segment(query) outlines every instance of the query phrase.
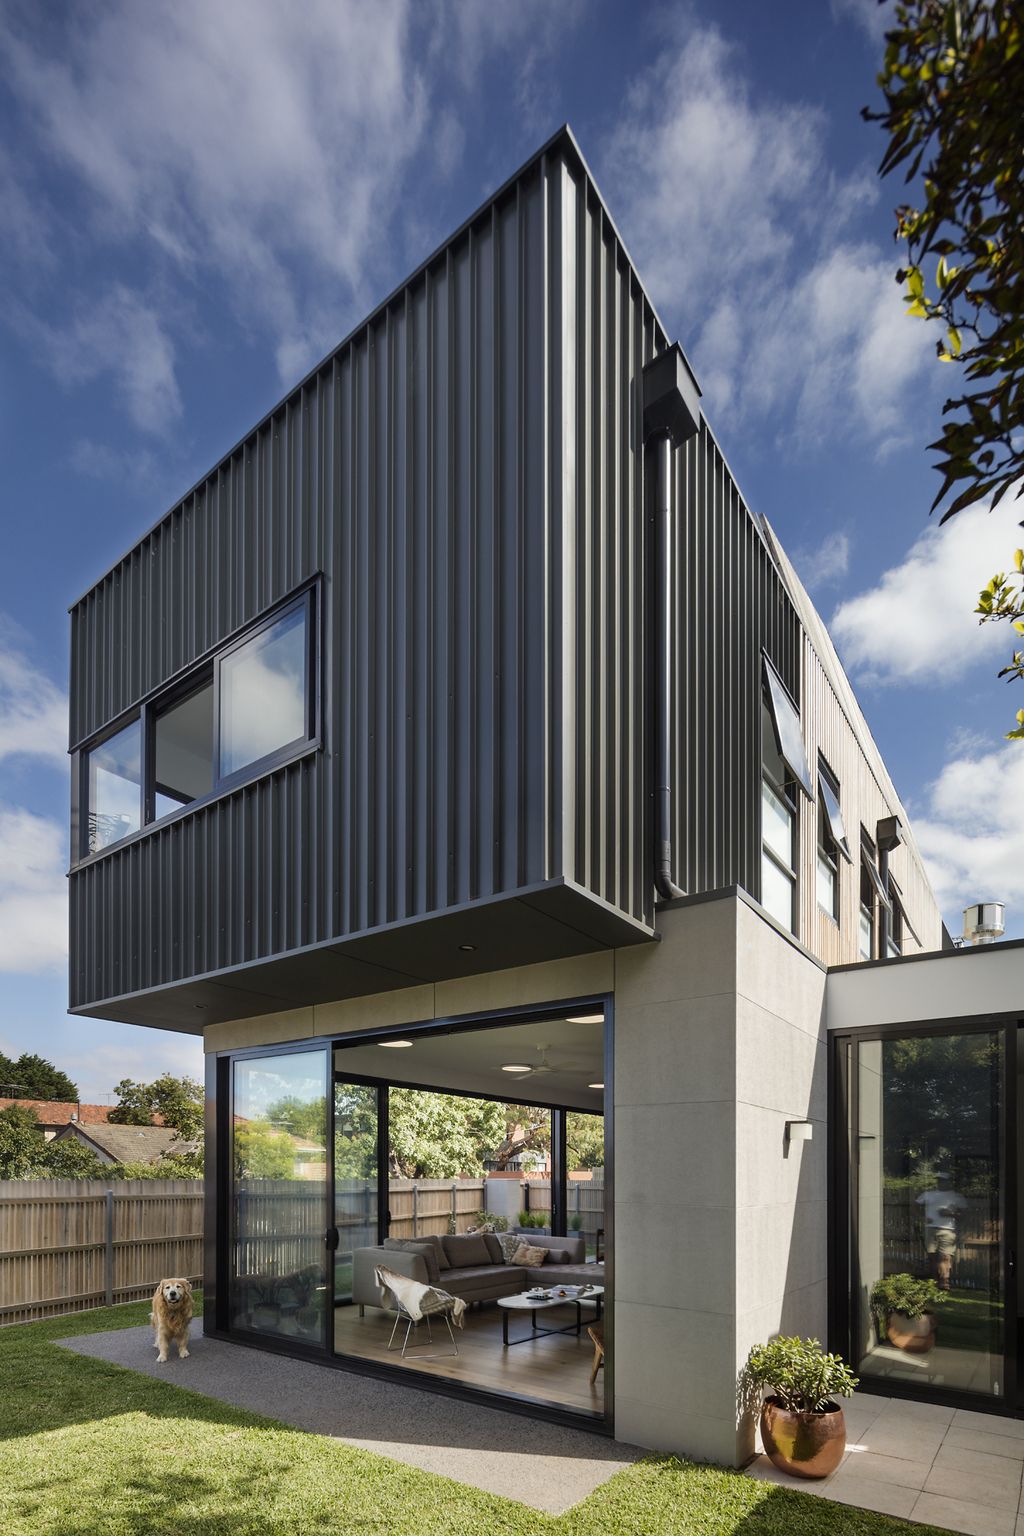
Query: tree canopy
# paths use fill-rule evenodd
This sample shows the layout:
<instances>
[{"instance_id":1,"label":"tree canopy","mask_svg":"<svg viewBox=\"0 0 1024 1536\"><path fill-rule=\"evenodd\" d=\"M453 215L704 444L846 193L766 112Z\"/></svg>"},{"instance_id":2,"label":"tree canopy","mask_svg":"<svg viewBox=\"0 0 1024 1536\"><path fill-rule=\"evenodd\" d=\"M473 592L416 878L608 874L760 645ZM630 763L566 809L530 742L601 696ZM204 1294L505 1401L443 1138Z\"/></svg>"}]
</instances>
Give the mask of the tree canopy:
<instances>
[{"instance_id":1,"label":"tree canopy","mask_svg":"<svg viewBox=\"0 0 1024 1536\"><path fill-rule=\"evenodd\" d=\"M110 1123L142 1125L153 1124L157 1114L161 1115L164 1124L177 1129L183 1140L197 1140L203 1135L204 1097L201 1085L187 1076L177 1077L166 1073L151 1083L137 1082L126 1078L116 1084L115 1089L119 1102L109 1115Z\"/></svg>"},{"instance_id":2,"label":"tree canopy","mask_svg":"<svg viewBox=\"0 0 1024 1536\"><path fill-rule=\"evenodd\" d=\"M78 1089L68 1076L43 1057L32 1053L24 1053L15 1060L0 1052L0 1096L68 1102L78 1102Z\"/></svg>"},{"instance_id":3,"label":"tree canopy","mask_svg":"<svg viewBox=\"0 0 1024 1536\"><path fill-rule=\"evenodd\" d=\"M35 1112L23 1105L12 1105L0 1112L0 1179L50 1178L90 1178L103 1177L106 1171L96 1156L79 1142L70 1139L45 1141Z\"/></svg>"},{"instance_id":4,"label":"tree canopy","mask_svg":"<svg viewBox=\"0 0 1024 1536\"><path fill-rule=\"evenodd\" d=\"M866 120L879 122L890 138L879 168L882 177L902 168L915 200L896 208L896 238L904 243L907 260L896 276L905 286L909 314L940 324L943 334L936 346L939 357L959 370L964 392L946 400L942 433L933 445L942 482L932 510L953 493L942 520L984 497L996 505L1024 473L1024 167L1024 22L1018 0L899 0L878 79L886 102L882 110L863 109Z\"/></svg>"}]
</instances>

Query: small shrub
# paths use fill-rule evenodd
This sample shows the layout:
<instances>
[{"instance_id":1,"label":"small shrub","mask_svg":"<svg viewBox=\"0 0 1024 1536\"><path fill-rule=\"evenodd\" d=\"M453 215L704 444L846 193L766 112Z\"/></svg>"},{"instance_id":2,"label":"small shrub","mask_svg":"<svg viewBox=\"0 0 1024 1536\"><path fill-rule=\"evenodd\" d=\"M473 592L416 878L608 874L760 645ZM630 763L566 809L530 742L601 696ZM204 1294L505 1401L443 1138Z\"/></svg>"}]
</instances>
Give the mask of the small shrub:
<instances>
[{"instance_id":1,"label":"small shrub","mask_svg":"<svg viewBox=\"0 0 1024 1536\"><path fill-rule=\"evenodd\" d=\"M753 1384L768 1391L789 1411L803 1413L821 1413L827 1411L831 1400L838 1396L851 1396L859 1381L840 1356L824 1352L818 1340L795 1337L777 1337L766 1344L755 1346L748 1357L747 1376Z\"/></svg>"},{"instance_id":2,"label":"small shrub","mask_svg":"<svg viewBox=\"0 0 1024 1536\"><path fill-rule=\"evenodd\" d=\"M881 1277L872 1288L870 1295L871 1305L883 1329L890 1313L899 1312L914 1320L945 1302L948 1298L933 1279L918 1279L906 1272Z\"/></svg>"},{"instance_id":3,"label":"small shrub","mask_svg":"<svg viewBox=\"0 0 1024 1536\"><path fill-rule=\"evenodd\" d=\"M569 1219L568 1225L571 1231L579 1233L583 1228L583 1216L579 1213L573 1213Z\"/></svg>"}]
</instances>

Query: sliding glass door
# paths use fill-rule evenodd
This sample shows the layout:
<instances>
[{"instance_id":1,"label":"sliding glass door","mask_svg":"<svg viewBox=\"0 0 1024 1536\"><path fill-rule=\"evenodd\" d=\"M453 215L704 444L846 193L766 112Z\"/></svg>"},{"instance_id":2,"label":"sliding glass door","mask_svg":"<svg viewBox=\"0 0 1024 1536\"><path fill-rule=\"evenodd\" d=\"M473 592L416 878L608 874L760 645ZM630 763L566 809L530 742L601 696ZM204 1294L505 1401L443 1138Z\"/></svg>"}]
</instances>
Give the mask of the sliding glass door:
<instances>
[{"instance_id":1,"label":"sliding glass door","mask_svg":"<svg viewBox=\"0 0 1024 1536\"><path fill-rule=\"evenodd\" d=\"M840 1077L845 1099L846 1214L844 1319L851 1362L862 1379L930 1392L960 1393L981 1399L1007 1399L1017 1323L1006 1302L1014 1264L1007 1231L1012 1175L1009 1139L1016 1116L1007 1101L1010 1061L1016 1045L1001 1027L976 1029L888 1032L876 1038L850 1038L840 1043Z\"/></svg>"},{"instance_id":2,"label":"sliding glass door","mask_svg":"<svg viewBox=\"0 0 1024 1536\"><path fill-rule=\"evenodd\" d=\"M326 1046L237 1058L231 1063L230 1158L230 1246L228 1268L228 1323L230 1328L323 1349L327 1346L332 1306L331 1251L336 1238L332 1216L329 1107L330 1053Z\"/></svg>"}]
</instances>

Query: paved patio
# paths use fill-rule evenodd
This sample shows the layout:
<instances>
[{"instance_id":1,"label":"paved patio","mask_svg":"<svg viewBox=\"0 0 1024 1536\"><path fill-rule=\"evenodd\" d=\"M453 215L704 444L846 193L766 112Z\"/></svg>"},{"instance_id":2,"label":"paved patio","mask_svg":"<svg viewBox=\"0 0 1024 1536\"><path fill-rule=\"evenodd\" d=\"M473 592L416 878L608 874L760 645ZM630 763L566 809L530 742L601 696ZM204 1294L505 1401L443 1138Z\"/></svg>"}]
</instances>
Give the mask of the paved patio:
<instances>
[{"instance_id":1,"label":"paved patio","mask_svg":"<svg viewBox=\"0 0 1024 1536\"><path fill-rule=\"evenodd\" d=\"M1024 1511L1021 1500L1024 1459L1024 1420L862 1394L845 1404L849 1445L843 1463L831 1477L817 1483L785 1477L762 1454L747 1469L749 1475L864 1509L929 1523L971 1536L1024 1536Z\"/></svg>"},{"instance_id":2,"label":"paved patio","mask_svg":"<svg viewBox=\"0 0 1024 1536\"><path fill-rule=\"evenodd\" d=\"M62 1339L62 1346L275 1419L517 1501L549 1514L563 1513L645 1452L605 1437L343 1371L204 1337L194 1331L188 1360L157 1365L149 1326Z\"/></svg>"}]
</instances>

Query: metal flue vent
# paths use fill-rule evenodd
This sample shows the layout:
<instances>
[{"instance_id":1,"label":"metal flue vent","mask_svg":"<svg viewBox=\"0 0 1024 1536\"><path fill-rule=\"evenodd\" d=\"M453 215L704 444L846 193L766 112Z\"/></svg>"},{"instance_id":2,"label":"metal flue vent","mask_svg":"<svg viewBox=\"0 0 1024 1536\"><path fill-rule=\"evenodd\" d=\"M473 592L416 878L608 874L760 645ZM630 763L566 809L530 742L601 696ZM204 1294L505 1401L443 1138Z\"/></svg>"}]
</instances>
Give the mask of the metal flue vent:
<instances>
[{"instance_id":1,"label":"metal flue vent","mask_svg":"<svg viewBox=\"0 0 1024 1536\"><path fill-rule=\"evenodd\" d=\"M979 945L993 943L1002 937L1005 930L1004 911L1004 904L999 902L983 902L967 906L963 912L963 938L966 945Z\"/></svg>"}]
</instances>

